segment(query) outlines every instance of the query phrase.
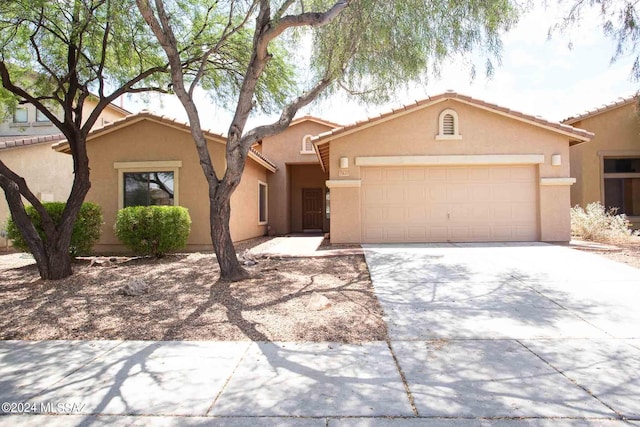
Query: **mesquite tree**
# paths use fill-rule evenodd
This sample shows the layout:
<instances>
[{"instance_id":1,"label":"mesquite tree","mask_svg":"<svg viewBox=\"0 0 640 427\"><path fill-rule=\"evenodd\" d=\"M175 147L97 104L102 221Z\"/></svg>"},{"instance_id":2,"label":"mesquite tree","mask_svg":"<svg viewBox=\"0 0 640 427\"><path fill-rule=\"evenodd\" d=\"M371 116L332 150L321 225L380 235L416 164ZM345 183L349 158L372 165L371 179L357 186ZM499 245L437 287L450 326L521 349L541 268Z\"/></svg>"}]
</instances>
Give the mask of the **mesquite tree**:
<instances>
[{"instance_id":1,"label":"mesquite tree","mask_svg":"<svg viewBox=\"0 0 640 427\"><path fill-rule=\"evenodd\" d=\"M155 40L137 11L133 0L72 0L58 1L36 0L0 1L0 98L10 111L21 103L30 103L57 127L67 140L73 157L74 177L72 188L59 224L55 223L31 190L25 180L0 160L0 186L4 191L13 218L36 261L42 279L61 279L72 274L69 247L74 223L90 186L89 165L86 149L86 138L102 111L122 94L153 90L164 91L169 82L166 72L168 65ZM36 209L41 218L45 237L40 237L25 210L25 200ZM83 117L83 108L90 95L96 100L95 107Z\"/></svg>"},{"instance_id":2,"label":"mesquite tree","mask_svg":"<svg viewBox=\"0 0 640 427\"><path fill-rule=\"evenodd\" d=\"M261 139L285 130L299 109L324 94L343 90L369 101L385 100L397 89L438 71L438 64L451 56L467 53L477 46L484 47L490 56L500 51L500 32L507 29L515 22L518 12L514 1L504 0L429 1L413 0L378 1L370 0L136 0L140 12L160 43L170 64L173 89L186 110L202 168L209 185L211 237L220 267L222 279L240 280L248 276L236 257L229 230L230 198L240 181L250 147ZM199 115L193 99L194 90L199 84L232 107L235 113L228 129L225 171L215 171L200 124ZM247 119L258 107L279 108L281 113L274 123L246 130ZM199 49L195 49L194 36L201 41ZM191 59L199 55L200 63Z\"/></svg>"}]
</instances>

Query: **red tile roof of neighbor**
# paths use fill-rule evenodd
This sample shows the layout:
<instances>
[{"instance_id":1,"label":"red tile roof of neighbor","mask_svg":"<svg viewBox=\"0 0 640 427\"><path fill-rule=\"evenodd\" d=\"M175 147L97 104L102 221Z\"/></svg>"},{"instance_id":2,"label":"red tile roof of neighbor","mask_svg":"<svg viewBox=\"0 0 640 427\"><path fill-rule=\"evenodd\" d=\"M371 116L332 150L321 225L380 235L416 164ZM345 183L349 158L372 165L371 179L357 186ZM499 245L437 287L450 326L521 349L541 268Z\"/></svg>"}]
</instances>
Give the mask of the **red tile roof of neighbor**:
<instances>
[{"instance_id":1,"label":"red tile roof of neighbor","mask_svg":"<svg viewBox=\"0 0 640 427\"><path fill-rule=\"evenodd\" d=\"M149 120L169 126L190 133L190 127L188 123L183 122L164 116L158 115L145 110L139 113L130 115L99 128L92 130L87 137L88 141L104 134L108 134L121 128L145 120ZM249 157L266 167L273 172L277 169L276 165L262 154L251 147ZM221 134L215 133L210 130L203 130L206 138L216 140L221 143L226 143L226 137ZM68 142L64 139L52 145L54 150L61 152L69 153Z\"/></svg>"},{"instance_id":2,"label":"red tile roof of neighbor","mask_svg":"<svg viewBox=\"0 0 640 427\"><path fill-rule=\"evenodd\" d=\"M618 98L617 100L607 104L605 104L600 107L590 110L588 110L578 115L569 117L561 122L569 125L591 117L614 109L620 107L636 102L638 98L638 95L633 95L631 96Z\"/></svg>"},{"instance_id":3,"label":"red tile roof of neighbor","mask_svg":"<svg viewBox=\"0 0 640 427\"><path fill-rule=\"evenodd\" d=\"M566 124L546 120L540 117L527 114L451 91L450 91L415 102L381 114L377 116L373 117L344 126L339 127L327 132L318 135L312 138L312 141L320 145L338 137L340 137L366 127L371 126L397 115L410 112L433 105L437 103L452 99L503 115L538 126L563 133L568 136L573 137L579 142L588 141L595 135L588 131L570 126Z\"/></svg>"},{"instance_id":4,"label":"red tile roof of neighbor","mask_svg":"<svg viewBox=\"0 0 640 427\"><path fill-rule=\"evenodd\" d=\"M20 147L40 144L47 143L51 143L59 141L64 139L66 137L60 133L59 134L49 135L34 136L24 137L15 136L9 137L2 137L2 140L0 140L0 150Z\"/></svg>"}]
</instances>

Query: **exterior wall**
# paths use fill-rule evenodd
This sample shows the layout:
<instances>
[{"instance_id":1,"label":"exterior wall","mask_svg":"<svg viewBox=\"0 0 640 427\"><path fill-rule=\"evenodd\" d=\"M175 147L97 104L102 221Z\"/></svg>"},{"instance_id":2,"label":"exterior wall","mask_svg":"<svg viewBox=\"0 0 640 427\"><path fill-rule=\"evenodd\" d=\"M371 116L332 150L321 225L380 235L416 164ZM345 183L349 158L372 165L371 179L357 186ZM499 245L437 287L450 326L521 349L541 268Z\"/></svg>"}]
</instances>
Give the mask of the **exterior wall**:
<instances>
[{"instance_id":1,"label":"exterior wall","mask_svg":"<svg viewBox=\"0 0 640 427\"><path fill-rule=\"evenodd\" d=\"M571 147L571 173L577 180L576 184L571 188L571 204L585 207L590 203L598 201L604 204L603 179L603 152L608 156L619 154L632 154L640 156L640 120L635 103L631 103L593 116L572 124L573 126L585 129L595 133L594 137L589 143L581 144ZM632 218L635 227L640 227L640 218Z\"/></svg>"},{"instance_id":2,"label":"exterior wall","mask_svg":"<svg viewBox=\"0 0 640 427\"><path fill-rule=\"evenodd\" d=\"M481 155L540 154L544 156L544 162L538 166L538 178L566 178L570 176L569 155L569 137L504 116L453 100L449 100L409 113L335 140L330 143L330 180L360 180L360 167L356 165L356 157L377 156ZM570 240L570 229L565 222L570 209L569 191L558 192L558 186L540 186L539 216L545 220L540 222L540 240L566 241ZM360 208L339 206L343 202L360 205L359 189L339 187L331 189L332 208L331 223L332 241L343 243L360 243L360 227L353 223L355 213ZM437 140L439 114L450 107L458 114L461 140ZM551 155L561 155L561 166L551 166ZM348 157L349 169L339 169L340 157Z\"/></svg>"},{"instance_id":3,"label":"exterior wall","mask_svg":"<svg viewBox=\"0 0 640 427\"><path fill-rule=\"evenodd\" d=\"M181 161L183 165L178 169L179 181L177 186L178 204L188 208L192 221L191 232L188 242L188 250L210 250L212 246L210 237L208 187L200 166L196 151L189 133L147 120L144 120L99 137L88 142L88 153L91 160L92 175L92 187L87 197L87 201L92 201L102 206L104 218L103 234L95 250L106 252L126 250L115 237L113 228L117 211L119 206L118 171L114 167L114 162ZM248 160L246 171L238 188L232 197L232 218L231 225L232 240L237 241L264 234L264 226L258 226L258 188L257 179L267 182L266 171L252 160ZM211 141L208 145L216 171L224 171L224 144Z\"/></svg>"},{"instance_id":4,"label":"exterior wall","mask_svg":"<svg viewBox=\"0 0 640 427\"><path fill-rule=\"evenodd\" d=\"M56 152L51 147L51 143L41 143L37 144L0 150L0 159L6 163L11 169L26 179L27 184L34 194L44 201L66 201L71 190L73 182L73 161L70 155ZM27 105L30 123L28 127L17 128L10 123L11 117L8 122L0 123L0 134L5 140L8 135L15 135L17 139L31 136L57 134L59 130L49 122L35 123L35 106ZM125 117L125 113L108 106L99 117L96 126L101 126L104 121L113 121ZM0 231L10 214L3 190L0 190ZM8 249L10 242L0 236L0 251ZM85 117L87 109L96 105L93 101L88 101L85 105Z\"/></svg>"},{"instance_id":5,"label":"exterior wall","mask_svg":"<svg viewBox=\"0 0 640 427\"><path fill-rule=\"evenodd\" d=\"M289 233L293 231L301 230L301 228L296 228L292 222L292 217L296 216L296 225L302 221L298 217L300 209L296 210L291 198L292 184L288 166L293 165L316 165L320 174L322 171L315 153L307 154L301 154L302 142L303 137L307 135L314 135L328 131L331 127L309 120L294 125L279 134L272 137L265 138L262 142L261 152L269 159L275 163L278 169L275 174L270 174L268 179L269 189L269 224L271 233L280 235ZM306 170L311 171L311 167Z\"/></svg>"},{"instance_id":6,"label":"exterior wall","mask_svg":"<svg viewBox=\"0 0 640 427\"><path fill-rule=\"evenodd\" d=\"M325 182L328 178L328 174L324 173L318 165L289 165L291 188L290 186L291 214L290 222L291 226L291 232L296 233L303 232L302 215L302 189L307 188L320 188L325 189ZM323 231L328 231L329 227L329 222L325 215L326 203L326 198L323 198Z\"/></svg>"},{"instance_id":7,"label":"exterior wall","mask_svg":"<svg viewBox=\"0 0 640 427\"><path fill-rule=\"evenodd\" d=\"M13 136L17 139L33 136L50 135L60 133L59 129L54 126L51 122L36 122L36 108L30 104L26 104L20 107L27 109L28 119L28 123L13 123L13 115L4 118L0 125L0 137L6 139ZM122 118L128 115L122 110L108 106L103 111L96 122L94 128L103 126L114 121ZM83 118L86 119L96 105L95 100L89 99L85 102L83 109Z\"/></svg>"},{"instance_id":8,"label":"exterior wall","mask_svg":"<svg viewBox=\"0 0 640 427\"><path fill-rule=\"evenodd\" d=\"M19 108L27 108L28 122L26 123L13 123L13 115L9 115L3 118L3 122L0 125L0 136L4 137L13 136L17 139L35 135L47 135L59 133L59 131L51 122L36 122L36 108L30 104L25 104Z\"/></svg>"},{"instance_id":9,"label":"exterior wall","mask_svg":"<svg viewBox=\"0 0 640 427\"><path fill-rule=\"evenodd\" d=\"M21 176L26 178L27 183L34 194L42 201L67 201L73 182L73 164L71 156L53 151L50 144L38 144L29 146L0 150L0 158L10 168ZM4 228L4 224L11 215L5 197L4 191L0 190L0 230ZM9 244L4 238L0 237L0 251L7 249Z\"/></svg>"}]
</instances>

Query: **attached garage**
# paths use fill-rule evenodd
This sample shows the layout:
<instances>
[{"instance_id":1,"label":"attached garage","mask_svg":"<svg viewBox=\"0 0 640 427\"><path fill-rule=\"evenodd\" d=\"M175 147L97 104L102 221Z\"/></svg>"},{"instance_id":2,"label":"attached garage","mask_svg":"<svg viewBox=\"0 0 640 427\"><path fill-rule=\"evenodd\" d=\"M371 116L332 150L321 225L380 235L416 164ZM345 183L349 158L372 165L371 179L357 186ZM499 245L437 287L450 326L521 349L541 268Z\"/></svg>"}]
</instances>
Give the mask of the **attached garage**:
<instances>
[{"instance_id":1,"label":"attached garage","mask_svg":"<svg viewBox=\"0 0 640 427\"><path fill-rule=\"evenodd\" d=\"M520 166L407 167L365 167L361 168L362 241L366 243L389 242L439 242L534 241L538 239L537 171L533 165Z\"/></svg>"},{"instance_id":2,"label":"attached garage","mask_svg":"<svg viewBox=\"0 0 640 427\"><path fill-rule=\"evenodd\" d=\"M331 207L330 234L332 243L456 242L570 241L569 188L575 180L569 176L569 146L589 141L593 135L585 130L541 119L451 92L448 92L365 121L332 130L312 139L323 169L330 174L327 183Z\"/></svg>"}]
</instances>

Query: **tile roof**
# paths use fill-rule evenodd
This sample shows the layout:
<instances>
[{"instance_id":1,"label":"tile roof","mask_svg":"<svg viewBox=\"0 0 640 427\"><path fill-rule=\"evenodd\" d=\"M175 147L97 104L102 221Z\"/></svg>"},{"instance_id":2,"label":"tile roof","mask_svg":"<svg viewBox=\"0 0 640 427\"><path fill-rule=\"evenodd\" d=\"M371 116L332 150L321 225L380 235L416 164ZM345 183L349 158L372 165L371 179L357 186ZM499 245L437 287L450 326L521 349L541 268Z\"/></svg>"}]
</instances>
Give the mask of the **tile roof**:
<instances>
[{"instance_id":1,"label":"tile roof","mask_svg":"<svg viewBox=\"0 0 640 427\"><path fill-rule=\"evenodd\" d=\"M16 148L46 143L51 143L65 139L65 136L60 133L58 134L23 137L16 136L8 137L2 137L0 140L0 150L12 148Z\"/></svg>"},{"instance_id":2,"label":"tile roof","mask_svg":"<svg viewBox=\"0 0 640 427\"><path fill-rule=\"evenodd\" d=\"M310 121L325 125L329 127L336 128L341 127L341 125L324 119L309 115L305 115L305 116L300 117L293 120L290 124L290 126L294 126L295 125L306 121Z\"/></svg>"},{"instance_id":3,"label":"tile roof","mask_svg":"<svg viewBox=\"0 0 640 427\"><path fill-rule=\"evenodd\" d=\"M123 127L145 120L150 120L161 123L186 132L190 132L190 124L183 122L164 116L158 115L144 110L139 113L130 115L99 128L93 130L87 135L87 140L93 139L101 135L115 131ZM277 169L276 165L262 154L251 147L249 155L251 157L259 163L263 163L269 169L273 171ZM203 130L205 137L216 140L222 143L226 143L226 137L221 134L208 130ZM68 153L68 142L64 139L52 146L55 150Z\"/></svg>"},{"instance_id":4,"label":"tile roof","mask_svg":"<svg viewBox=\"0 0 640 427\"><path fill-rule=\"evenodd\" d=\"M569 124L575 123L585 119L614 109L620 107L636 102L638 99L638 95L633 95L626 97L621 97L611 103L605 104L600 107L594 109L588 110L578 115L569 117L563 120L562 123Z\"/></svg>"},{"instance_id":5,"label":"tile roof","mask_svg":"<svg viewBox=\"0 0 640 427\"><path fill-rule=\"evenodd\" d=\"M318 135L312 138L313 143L322 144L332 139L358 130L384 121L396 115L409 112L430 106L437 103L452 99L472 105L519 120L552 130L558 131L567 135L575 137L580 142L588 141L593 137L593 133L585 130L573 127L563 123L555 122L490 103L451 91L449 91L411 104L400 107L373 117L344 126L339 127L327 132Z\"/></svg>"}]
</instances>

